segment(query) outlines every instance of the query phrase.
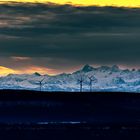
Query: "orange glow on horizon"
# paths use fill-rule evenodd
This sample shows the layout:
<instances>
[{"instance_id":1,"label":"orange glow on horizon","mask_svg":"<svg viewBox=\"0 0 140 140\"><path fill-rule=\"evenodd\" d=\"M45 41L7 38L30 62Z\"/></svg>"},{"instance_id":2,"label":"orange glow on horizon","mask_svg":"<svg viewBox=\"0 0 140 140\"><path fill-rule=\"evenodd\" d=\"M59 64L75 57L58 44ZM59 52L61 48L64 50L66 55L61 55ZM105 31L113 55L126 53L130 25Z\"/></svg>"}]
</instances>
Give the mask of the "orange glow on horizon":
<instances>
[{"instance_id":1,"label":"orange glow on horizon","mask_svg":"<svg viewBox=\"0 0 140 140\"><path fill-rule=\"evenodd\" d=\"M41 74L46 74L53 75L58 72L55 71L55 70L44 67L30 66L30 67L22 69L21 71L19 70L18 69L18 74L23 74L23 72L24 70L24 73L31 74L35 73L36 72L40 73Z\"/></svg>"},{"instance_id":2,"label":"orange glow on horizon","mask_svg":"<svg viewBox=\"0 0 140 140\"><path fill-rule=\"evenodd\" d=\"M16 70L9 68L1 66L0 67L0 76L5 76L9 74L32 74L36 72L40 73L41 74L46 74L53 75L57 74L57 71L56 71L52 69L50 69L43 67L32 66L24 68L20 70Z\"/></svg>"},{"instance_id":3,"label":"orange glow on horizon","mask_svg":"<svg viewBox=\"0 0 140 140\"><path fill-rule=\"evenodd\" d=\"M16 70L17 69L13 69L2 66L0 66L0 76L5 76L9 74L32 74L36 72L37 72L43 75L47 74L51 76L53 76L64 72L64 70L63 72L58 70L52 69L47 68L45 67L31 66ZM139 67L130 67L123 65L118 65L120 69L127 69L131 70L135 68L136 69L137 69L138 71ZM76 68L72 69L69 70L71 71L65 71L65 72L70 73L71 73L79 69L82 69L80 68L84 66L83 65ZM101 65L90 65L95 68L101 67ZM111 67L113 66L111 65L106 65Z\"/></svg>"},{"instance_id":4,"label":"orange glow on horizon","mask_svg":"<svg viewBox=\"0 0 140 140\"><path fill-rule=\"evenodd\" d=\"M0 76L4 76L10 73L14 73L13 74L16 72L14 70L6 67L0 66Z\"/></svg>"},{"instance_id":5,"label":"orange glow on horizon","mask_svg":"<svg viewBox=\"0 0 140 140\"><path fill-rule=\"evenodd\" d=\"M36 3L46 3L48 2L60 4L69 4L76 5L89 6L93 5L102 6L111 6L126 7L140 7L140 0L132 0L134 1L130 0L2 0L0 1L1 3L12 2L23 2L27 3L25 2Z\"/></svg>"}]
</instances>

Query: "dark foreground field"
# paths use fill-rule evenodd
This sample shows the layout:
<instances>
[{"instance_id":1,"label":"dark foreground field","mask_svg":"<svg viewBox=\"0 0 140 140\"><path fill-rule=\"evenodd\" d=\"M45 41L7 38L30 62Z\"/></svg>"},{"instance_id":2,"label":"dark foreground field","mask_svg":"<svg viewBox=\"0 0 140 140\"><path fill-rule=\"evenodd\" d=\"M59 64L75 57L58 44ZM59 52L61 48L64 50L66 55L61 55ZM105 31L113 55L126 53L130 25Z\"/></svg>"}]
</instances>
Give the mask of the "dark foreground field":
<instances>
[{"instance_id":1,"label":"dark foreground field","mask_svg":"<svg viewBox=\"0 0 140 140\"><path fill-rule=\"evenodd\" d=\"M31 139L35 140L42 139L62 139L66 140L77 139L109 139L113 140L128 139L140 139L140 94L132 93L106 93L108 92L100 93L66 93L52 92L52 93L32 91L21 91L5 90L1 90L0 93L0 140L7 139L24 139L26 140Z\"/></svg>"}]
</instances>

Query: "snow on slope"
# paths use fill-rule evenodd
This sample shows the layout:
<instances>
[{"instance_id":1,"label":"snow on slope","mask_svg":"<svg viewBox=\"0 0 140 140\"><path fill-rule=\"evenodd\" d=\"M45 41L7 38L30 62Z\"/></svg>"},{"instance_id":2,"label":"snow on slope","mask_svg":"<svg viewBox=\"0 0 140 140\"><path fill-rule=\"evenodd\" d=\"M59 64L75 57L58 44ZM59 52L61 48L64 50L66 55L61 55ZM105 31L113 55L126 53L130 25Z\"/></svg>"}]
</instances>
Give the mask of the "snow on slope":
<instances>
[{"instance_id":1,"label":"snow on slope","mask_svg":"<svg viewBox=\"0 0 140 140\"><path fill-rule=\"evenodd\" d=\"M83 91L89 91L90 83L89 77L94 77L94 81L92 83L92 90L95 91L118 91L135 92L139 92L140 94L140 70L131 70L125 69L127 70L122 70L117 66L115 65L111 67L106 66L102 66L97 68L94 68L86 64L83 68L71 74L66 74L64 73L59 75L53 76L45 75L41 75L37 73L31 74L33 75L24 74L20 75L12 74L0 78L0 89L25 89L36 90L40 90L40 81L42 81L42 85L41 89L44 91L71 91L71 92L75 91L79 91L80 87L80 83L78 82L81 78L82 76L83 80Z\"/></svg>"}]
</instances>

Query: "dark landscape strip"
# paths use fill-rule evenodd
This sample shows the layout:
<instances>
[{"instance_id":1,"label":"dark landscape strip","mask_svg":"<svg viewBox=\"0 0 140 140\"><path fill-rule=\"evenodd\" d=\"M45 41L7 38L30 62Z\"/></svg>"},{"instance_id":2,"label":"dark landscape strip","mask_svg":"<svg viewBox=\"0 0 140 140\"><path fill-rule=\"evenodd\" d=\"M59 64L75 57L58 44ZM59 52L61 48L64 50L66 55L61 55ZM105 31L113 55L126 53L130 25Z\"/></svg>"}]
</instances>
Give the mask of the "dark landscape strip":
<instances>
[{"instance_id":1,"label":"dark landscape strip","mask_svg":"<svg viewBox=\"0 0 140 140\"><path fill-rule=\"evenodd\" d=\"M10 98L8 99L47 99L51 98L55 99L55 98L57 99L62 98L60 99L67 98L79 98L83 99L81 98L96 97L123 97L121 98L126 97L133 97L135 98L140 97L140 93L124 92L42 92L38 91L24 90L0 90L0 100L6 99Z\"/></svg>"}]
</instances>

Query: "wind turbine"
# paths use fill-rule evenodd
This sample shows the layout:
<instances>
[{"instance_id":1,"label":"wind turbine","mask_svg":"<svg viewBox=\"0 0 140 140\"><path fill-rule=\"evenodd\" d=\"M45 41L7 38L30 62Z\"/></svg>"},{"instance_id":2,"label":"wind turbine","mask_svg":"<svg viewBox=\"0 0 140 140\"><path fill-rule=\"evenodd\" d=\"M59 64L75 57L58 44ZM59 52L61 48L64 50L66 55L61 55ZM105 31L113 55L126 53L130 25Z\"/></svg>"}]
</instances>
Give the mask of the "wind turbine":
<instances>
[{"instance_id":1,"label":"wind turbine","mask_svg":"<svg viewBox=\"0 0 140 140\"><path fill-rule=\"evenodd\" d=\"M93 76L89 76L91 77L88 77L90 81L89 85L90 87L90 92L92 92L92 86L93 82L97 81L97 79Z\"/></svg>"},{"instance_id":2,"label":"wind turbine","mask_svg":"<svg viewBox=\"0 0 140 140\"><path fill-rule=\"evenodd\" d=\"M80 92L84 91L83 90L83 84L84 80L83 75L80 75L80 79L78 79L78 81L80 85Z\"/></svg>"},{"instance_id":3,"label":"wind turbine","mask_svg":"<svg viewBox=\"0 0 140 140\"><path fill-rule=\"evenodd\" d=\"M39 82L40 87L40 91L42 91L42 85L45 78L44 76L43 79L42 78Z\"/></svg>"}]
</instances>

